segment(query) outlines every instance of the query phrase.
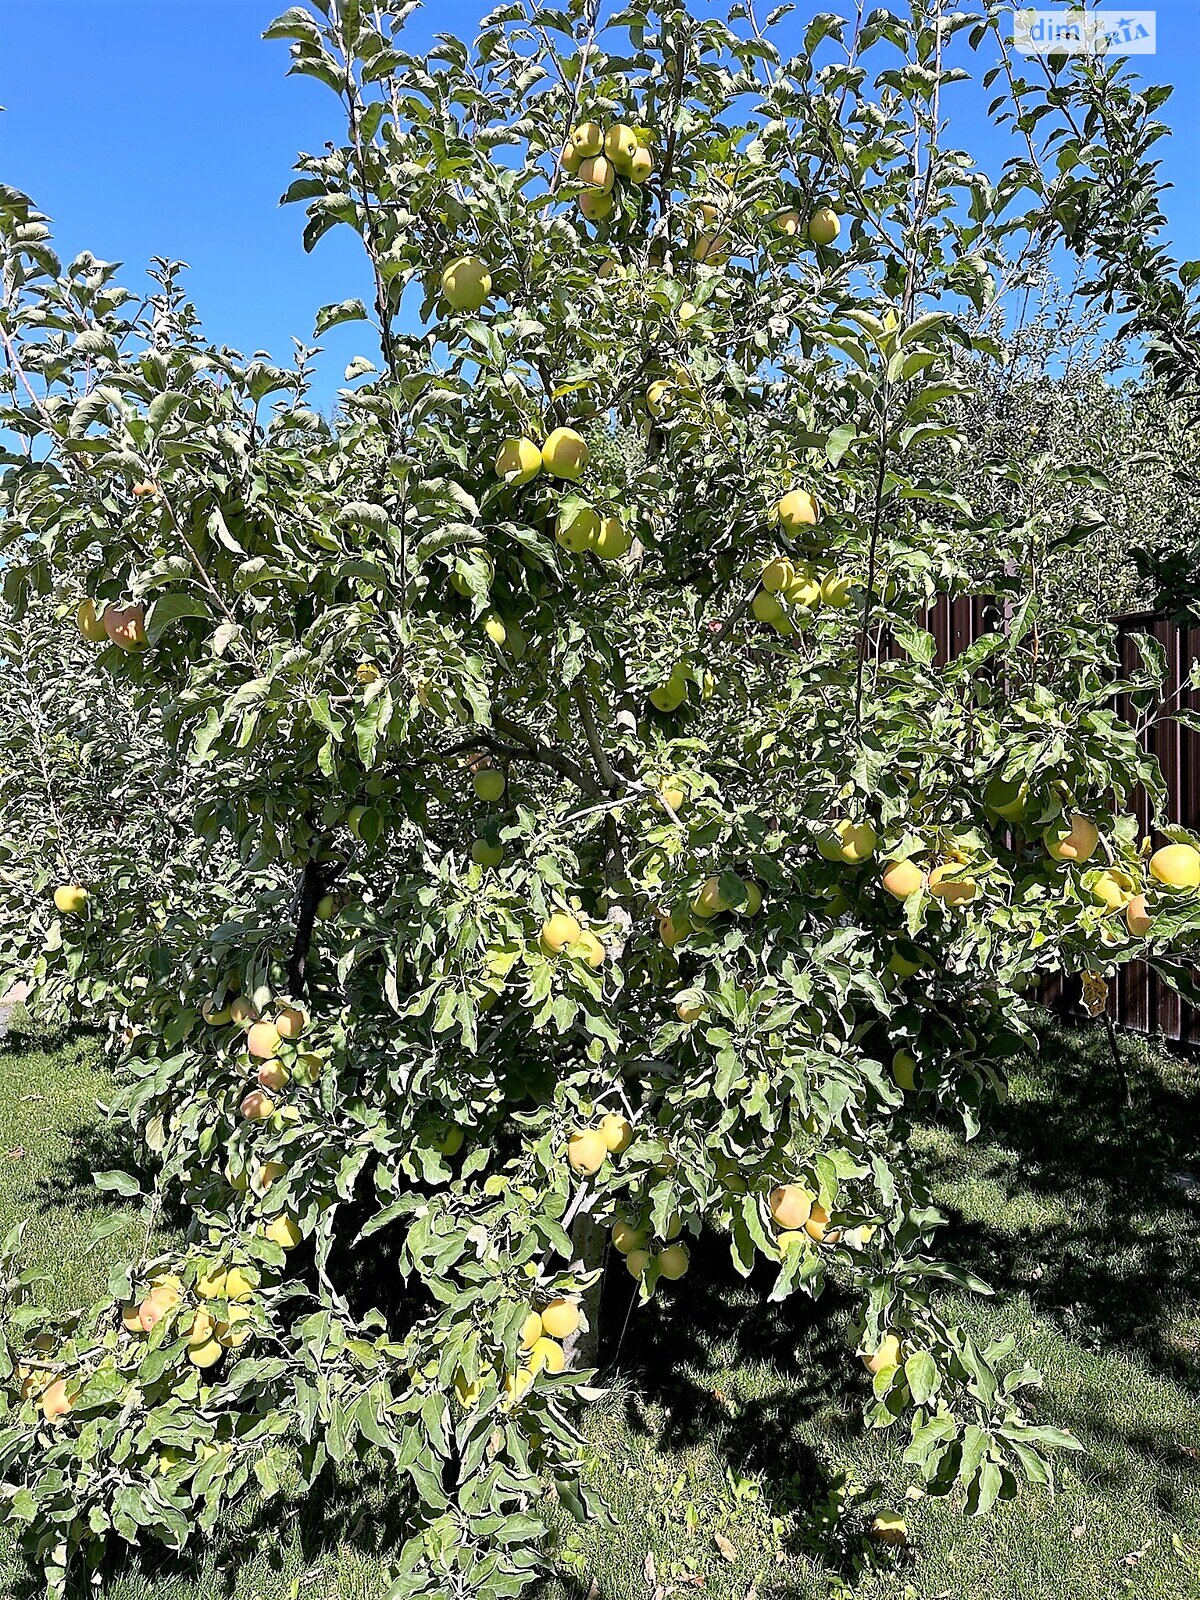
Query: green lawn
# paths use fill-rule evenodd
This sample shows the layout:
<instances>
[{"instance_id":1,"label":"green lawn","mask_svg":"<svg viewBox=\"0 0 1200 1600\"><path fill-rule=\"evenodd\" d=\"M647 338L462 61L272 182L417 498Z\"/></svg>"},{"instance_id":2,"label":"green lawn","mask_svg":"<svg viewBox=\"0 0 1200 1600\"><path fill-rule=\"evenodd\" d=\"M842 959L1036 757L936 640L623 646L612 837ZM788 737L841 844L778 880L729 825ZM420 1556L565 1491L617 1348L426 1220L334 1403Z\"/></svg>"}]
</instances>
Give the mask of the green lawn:
<instances>
[{"instance_id":1,"label":"green lawn","mask_svg":"<svg viewBox=\"0 0 1200 1600\"><path fill-rule=\"evenodd\" d=\"M1200 1195L1187 1181L1200 1178L1200 1066L1125 1039L1133 1105L1125 1107L1100 1033L1051 1035L1037 1068L1015 1076L1012 1100L988 1137L969 1146L944 1129L922 1128L917 1139L943 1204L955 1218L947 1248L1001 1291L994 1306L964 1305L962 1315L988 1334L1012 1328L1045 1376L1044 1417L1076 1430L1088 1451L1063 1463L1056 1499L1031 1495L980 1523L965 1520L957 1504L907 1498L900 1440L863 1435L858 1416L866 1380L846 1350L844 1307L765 1306L759 1285L741 1285L718 1247L695 1249L689 1278L631 1321L591 1426L599 1455L594 1477L614 1509L614 1524L561 1528L560 1577L544 1584L536 1600L652 1600L656 1592L762 1600L855 1595L863 1600L1102 1599L1125 1595L1190 1600L1200 1596ZM92 1108L107 1088L95 1043L78 1040L43 1049L19 1037L0 1047L0 1231L27 1214L29 1255L53 1272L60 1304L86 1296L103 1284L104 1262L84 1248L88 1219L104 1207L87 1189L88 1172L120 1162ZM106 1600L284 1600L380 1600L388 1569L387 1497L375 1486L343 1482L301 1507L246 1505L197 1566L126 1564L105 1587ZM872 1507L859 1499L878 1484L881 1504L905 1511L913 1544L901 1557L874 1557L861 1536ZM0 1596L28 1596L20 1565L0 1533ZM619 1326L629 1291L618 1281L610 1297L611 1321ZM137 1235L133 1225L104 1244L104 1255L123 1252Z\"/></svg>"}]
</instances>

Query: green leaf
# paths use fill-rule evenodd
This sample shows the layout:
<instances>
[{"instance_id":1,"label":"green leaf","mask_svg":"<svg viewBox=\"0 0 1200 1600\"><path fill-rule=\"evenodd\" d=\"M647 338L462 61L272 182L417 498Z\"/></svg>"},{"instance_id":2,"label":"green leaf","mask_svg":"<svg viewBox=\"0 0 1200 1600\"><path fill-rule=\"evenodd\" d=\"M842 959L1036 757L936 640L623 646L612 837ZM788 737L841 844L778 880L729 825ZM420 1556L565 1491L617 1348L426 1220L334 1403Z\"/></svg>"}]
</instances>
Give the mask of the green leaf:
<instances>
[{"instance_id":1,"label":"green leaf","mask_svg":"<svg viewBox=\"0 0 1200 1600\"><path fill-rule=\"evenodd\" d=\"M166 593L154 602L147 616L146 623L147 640L152 645L156 644L167 630L175 623L187 619L199 619L212 620L207 606L201 597L192 592L179 590Z\"/></svg>"},{"instance_id":2,"label":"green leaf","mask_svg":"<svg viewBox=\"0 0 1200 1600\"><path fill-rule=\"evenodd\" d=\"M349 299L335 304L329 304L321 307L317 314L315 324L315 334L319 337L333 327L353 321L369 320L369 315L363 302L358 299Z\"/></svg>"},{"instance_id":3,"label":"green leaf","mask_svg":"<svg viewBox=\"0 0 1200 1600\"><path fill-rule=\"evenodd\" d=\"M924 1351L916 1351L904 1361L904 1372L915 1404L924 1405L936 1394L940 1381L937 1367L931 1355Z\"/></svg>"},{"instance_id":4,"label":"green leaf","mask_svg":"<svg viewBox=\"0 0 1200 1600\"><path fill-rule=\"evenodd\" d=\"M131 1197L140 1194L140 1185L137 1179L124 1171L116 1170L107 1170L95 1174L93 1180L97 1188L106 1192L114 1192L125 1197Z\"/></svg>"}]
</instances>

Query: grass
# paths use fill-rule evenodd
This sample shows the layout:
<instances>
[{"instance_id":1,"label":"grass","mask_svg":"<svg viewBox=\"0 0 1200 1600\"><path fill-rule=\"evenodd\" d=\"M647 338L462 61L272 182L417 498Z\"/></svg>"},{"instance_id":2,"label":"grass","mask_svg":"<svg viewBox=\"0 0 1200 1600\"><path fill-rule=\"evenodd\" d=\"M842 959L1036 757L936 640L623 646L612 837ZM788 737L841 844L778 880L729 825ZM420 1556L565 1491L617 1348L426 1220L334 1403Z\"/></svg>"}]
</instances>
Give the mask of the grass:
<instances>
[{"instance_id":1,"label":"grass","mask_svg":"<svg viewBox=\"0 0 1200 1600\"><path fill-rule=\"evenodd\" d=\"M965 1521L960 1505L907 1497L900 1437L865 1435L858 1418L866 1380L847 1351L845 1306L766 1305L760 1283L741 1284L717 1243L695 1249L691 1273L667 1298L635 1314L603 1378L610 1390L588 1424L598 1452L592 1479L611 1505L614 1521L559 1528L558 1575L542 1584L534 1600L651 1600L659 1592L724 1600L976 1600L1027 1600L1032 1593L1060 1600L1198 1600L1200 1585L1200 1186L1200 1064L1125 1039L1133 1102L1125 1106L1101 1033L1052 1032L1041 1060L1015 1072L1012 1099L987 1135L970 1145L944 1127L922 1127L915 1142L951 1222L947 1251L997 1286L998 1301L955 1308L982 1335L1012 1330L1046 1379L1040 1415L1077 1431L1087 1451L1063 1462L1057 1496L1030 1495L983 1522ZM92 1169L118 1164L91 1109L107 1087L96 1044L75 1039L47 1049L20 1038L0 1048L0 1232L27 1215L26 1256L53 1269L58 1304L85 1298L103 1286L104 1261L83 1248L89 1222L107 1207L86 1183ZM386 1490L365 1476L291 1506L247 1504L194 1564L127 1561L105 1583L104 1600L284 1600L376 1600L386 1589L390 1550ZM912 1543L901 1555L874 1555L860 1534L876 1505L904 1511ZM29 1596L18 1559L0 1532L0 1597ZM619 1278L609 1288L608 1325L621 1330L630 1290ZM102 1247L117 1256L135 1241L133 1224Z\"/></svg>"}]
</instances>

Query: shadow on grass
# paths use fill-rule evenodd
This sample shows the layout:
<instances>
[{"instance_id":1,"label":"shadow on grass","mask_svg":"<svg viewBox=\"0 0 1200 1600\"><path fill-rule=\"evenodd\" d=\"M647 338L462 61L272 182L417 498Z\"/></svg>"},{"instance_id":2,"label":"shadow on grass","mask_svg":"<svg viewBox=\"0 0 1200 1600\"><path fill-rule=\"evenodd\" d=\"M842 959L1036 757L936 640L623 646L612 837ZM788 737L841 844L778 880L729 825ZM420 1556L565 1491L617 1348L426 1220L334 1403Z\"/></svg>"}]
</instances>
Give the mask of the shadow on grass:
<instances>
[{"instance_id":1,"label":"shadow on grass","mask_svg":"<svg viewBox=\"0 0 1200 1600\"><path fill-rule=\"evenodd\" d=\"M137 1551L115 1543L103 1560L95 1586L81 1570L72 1574L68 1600L83 1600L88 1594L187 1596L215 1600L245 1591L246 1568L264 1565L276 1574L292 1569L292 1582L284 1593L333 1595L336 1573L320 1573L330 1558L351 1549L357 1557L379 1560L385 1569L397 1556L411 1528L409 1499L395 1492L395 1479L380 1460L362 1466L360 1477L331 1466L304 1498L246 1499L211 1536L198 1535L194 1543L178 1554L153 1544ZM12 1589L10 1600L39 1600L45 1591L35 1574L28 1574Z\"/></svg>"},{"instance_id":2,"label":"shadow on grass","mask_svg":"<svg viewBox=\"0 0 1200 1600\"><path fill-rule=\"evenodd\" d=\"M144 1190L153 1185L154 1167L145 1160L145 1146L125 1124L100 1117L95 1096L110 1084L98 1054L99 1033L83 1030L50 1030L34 1021L23 1027L19 1022L0 1041L0 1079L12 1079L12 1063L28 1056L53 1058L54 1071L41 1085L41 1092L27 1097L31 1104L45 1103L47 1120L54 1124L54 1138L67 1146L50 1167L13 1194L13 1199L32 1215L87 1207L93 1211L128 1208L130 1201L116 1192L95 1187L95 1174L116 1169L136 1176ZM182 1230L188 1219L186 1213L168 1196L162 1216L166 1226ZM55 1102L55 1091L65 1084L68 1103ZM79 1094L80 1080L86 1078L88 1094Z\"/></svg>"},{"instance_id":3,"label":"shadow on grass","mask_svg":"<svg viewBox=\"0 0 1200 1600\"><path fill-rule=\"evenodd\" d=\"M745 1281L735 1272L725 1240L707 1233L691 1245L692 1264L687 1276L643 1308L631 1301L631 1282L620 1268L607 1274L602 1319L608 1335L601 1351L601 1378L618 1372L624 1380L624 1420L631 1434L647 1437L661 1450L683 1451L703 1445L718 1451L731 1477L757 1480L771 1515L791 1524L784 1548L812 1556L847 1576L858 1567L861 1548L850 1550L830 1513L839 1481L828 1465L835 1442L856 1432L865 1385L857 1386L846 1339L847 1301L831 1287L817 1305L799 1296L781 1304L766 1299L777 1274L765 1263ZM814 1431L830 1449L813 1446Z\"/></svg>"},{"instance_id":4,"label":"shadow on grass","mask_svg":"<svg viewBox=\"0 0 1200 1600\"><path fill-rule=\"evenodd\" d=\"M1010 1104L998 1109L978 1144L931 1148L922 1157L935 1191L970 1186L973 1202L992 1194L995 1203L980 1215L951 1214L953 1257L1002 1289L1022 1288L1037 1311L1081 1343L1133 1350L1151 1369L1200 1395L1200 1370L1195 1342L1182 1337L1177 1320L1182 1302L1200 1299L1200 1061L1152 1049L1132 1036L1120 1035L1119 1044L1131 1092L1126 1106L1103 1030L1056 1027L1045 1033L1041 1062L1018 1080Z\"/></svg>"}]
</instances>

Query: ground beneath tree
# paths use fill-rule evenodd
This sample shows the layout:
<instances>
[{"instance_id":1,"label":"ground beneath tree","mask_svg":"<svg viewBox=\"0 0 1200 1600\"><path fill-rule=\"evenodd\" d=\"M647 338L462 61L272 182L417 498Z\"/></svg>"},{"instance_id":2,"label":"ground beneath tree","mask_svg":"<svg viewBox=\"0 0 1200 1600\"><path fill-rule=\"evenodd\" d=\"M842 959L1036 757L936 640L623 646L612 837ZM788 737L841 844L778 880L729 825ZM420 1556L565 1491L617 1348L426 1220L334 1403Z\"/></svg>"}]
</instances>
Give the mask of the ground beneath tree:
<instances>
[{"instance_id":1,"label":"ground beneath tree","mask_svg":"<svg viewBox=\"0 0 1200 1600\"><path fill-rule=\"evenodd\" d=\"M770 1273L743 1285L718 1239L696 1246L690 1275L646 1309L629 1310L633 1283L619 1270L606 1287L604 1373L611 1395L592 1421L599 1458L593 1479L613 1507L613 1525L558 1523L560 1577L544 1582L534 1600L666 1600L667 1594L760 1600L976 1600L1028 1600L1031 1593L1063 1600L1198 1600L1200 1575L1200 1064L1125 1040L1134 1095L1126 1108L1101 1033L1053 1030L1041 1060L1015 1075L1011 1102L984 1137L969 1146L949 1127L921 1126L913 1137L952 1221L945 1250L997 1287L997 1300L957 1307L981 1339L1013 1332L1048 1380L1038 1408L1045 1420L1075 1429L1088 1450L1064 1463L1057 1497L1030 1496L980 1524L964 1519L960 1505L908 1498L901 1436L866 1436L859 1420L866 1379L848 1347L845 1311L835 1300L766 1305ZM90 1222L123 1204L90 1189L91 1172L121 1164L120 1148L93 1109L107 1087L94 1039L32 1043L18 1019L0 1049L0 1233L27 1216L27 1259L51 1274L50 1296L61 1308L102 1291L107 1260L128 1251L138 1232L133 1215L97 1251L84 1249ZM360 1600L380 1600L399 1529L385 1474L373 1471L333 1478L324 1494L292 1507L250 1502L193 1565L146 1560L127 1563L107 1577L104 1600ZM879 1505L904 1512L913 1541L905 1554L876 1558L861 1533ZM0 1532L0 1598L28 1600L35 1594L6 1535Z\"/></svg>"}]
</instances>

